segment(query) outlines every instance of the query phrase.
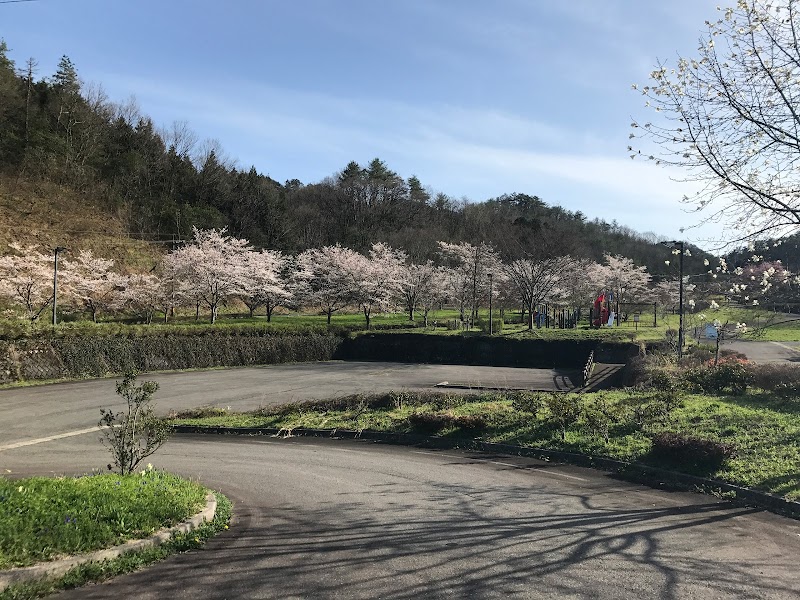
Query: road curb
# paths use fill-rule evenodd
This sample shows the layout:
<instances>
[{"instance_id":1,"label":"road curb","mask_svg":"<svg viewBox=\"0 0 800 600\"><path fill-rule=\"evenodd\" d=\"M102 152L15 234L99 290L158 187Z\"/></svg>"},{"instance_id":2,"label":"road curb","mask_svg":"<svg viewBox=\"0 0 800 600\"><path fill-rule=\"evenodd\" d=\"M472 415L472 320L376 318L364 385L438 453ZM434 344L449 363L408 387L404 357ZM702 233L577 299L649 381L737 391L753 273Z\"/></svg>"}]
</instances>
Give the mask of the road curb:
<instances>
[{"instance_id":1,"label":"road curb","mask_svg":"<svg viewBox=\"0 0 800 600\"><path fill-rule=\"evenodd\" d=\"M206 497L206 505L203 510L178 525L160 530L147 538L129 541L114 547L44 563L23 567L0 571L0 593L11 585L44 579L55 578L62 576L72 569L88 562L99 562L116 558L124 554L158 546L170 540L174 534L191 532L204 523L212 521L216 515L217 501L214 492L209 492Z\"/></svg>"},{"instance_id":2,"label":"road curb","mask_svg":"<svg viewBox=\"0 0 800 600\"><path fill-rule=\"evenodd\" d=\"M363 439L402 445L415 445L446 449L455 448L533 458L550 462L555 461L614 472L625 478L656 485L687 488L707 493L712 492L729 500L754 506L784 515L800 519L800 502L787 500L779 496L739 486L722 481L685 474L640 463L634 463L598 456L594 456L557 450L529 447L467 439L453 439L433 436L364 430L320 429L295 428L291 429L173 425L173 432L179 434L276 435L322 437L352 439Z\"/></svg>"}]
</instances>

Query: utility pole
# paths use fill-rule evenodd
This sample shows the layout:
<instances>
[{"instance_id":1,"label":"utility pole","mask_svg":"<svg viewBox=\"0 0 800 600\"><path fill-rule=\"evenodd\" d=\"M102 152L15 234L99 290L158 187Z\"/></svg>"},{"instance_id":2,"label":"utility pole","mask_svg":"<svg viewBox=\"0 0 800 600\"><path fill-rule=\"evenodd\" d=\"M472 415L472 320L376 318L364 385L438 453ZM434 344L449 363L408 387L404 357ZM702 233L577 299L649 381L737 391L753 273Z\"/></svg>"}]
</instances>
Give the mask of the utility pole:
<instances>
[{"instance_id":1,"label":"utility pole","mask_svg":"<svg viewBox=\"0 0 800 600\"><path fill-rule=\"evenodd\" d=\"M684 256L684 241L679 241L679 248L680 252L679 261L679 275L680 279L679 284L679 321L678 344L678 352L677 350L678 363L680 363L682 356L682 352L684 340Z\"/></svg>"},{"instance_id":2,"label":"utility pole","mask_svg":"<svg viewBox=\"0 0 800 600\"><path fill-rule=\"evenodd\" d=\"M54 265L53 288L53 297L52 320L52 325L57 326L57 291L58 269L58 261L59 253L68 250L64 247L58 246L54 248Z\"/></svg>"},{"instance_id":3,"label":"utility pole","mask_svg":"<svg viewBox=\"0 0 800 600\"><path fill-rule=\"evenodd\" d=\"M493 290L493 285L492 287L493 279L493 273L488 273L489 285L489 332L490 336L493 335L493 320L492 318L493 314L492 310L493 306L492 302Z\"/></svg>"}]
</instances>

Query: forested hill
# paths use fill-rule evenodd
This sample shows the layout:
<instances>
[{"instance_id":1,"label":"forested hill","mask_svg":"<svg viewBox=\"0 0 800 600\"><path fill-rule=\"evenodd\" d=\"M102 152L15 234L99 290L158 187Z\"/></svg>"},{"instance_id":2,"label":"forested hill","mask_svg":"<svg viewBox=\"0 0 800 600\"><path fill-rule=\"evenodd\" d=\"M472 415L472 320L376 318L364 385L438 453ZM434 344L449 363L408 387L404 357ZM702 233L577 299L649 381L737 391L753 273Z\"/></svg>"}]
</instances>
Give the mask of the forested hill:
<instances>
[{"instance_id":1,"label":"forested hill","mask_svg":"<svg viewBox=\"0 0 800 600\"><path fill-rule=\"evenodd\" d=\"M232 235L249 239L255 246L292 252L337 243L362 251L378 240L406 249L413 259L423 259L434 252L437 240L493 243L506 258L569 254L601 260L604 253L622 254L658 273L663 270L665 251L652 236L643 236L625 227L552 206L533 195L514 193L481 202L468 202L431 191L413 175L405 179L377 158L365 165L353 162L321 182L304 184L295 179L282 184L258 172L255 167L241 169L224 157L217 143L200 143L184 123L161 130L132 103L114 104L97 88L81 85L76 68L67 57L62 57L55 75L39 78L31 64L15 65L4 42L0 47L0 175L7 180L58 187L86 200L88 206L118 218L131 236L149 240L186 240L193 228L227 228ZM45 224L29 222L11 225L34 228ZM692 260L702 260L698 251Z\"/></svg>"}]
</instances>

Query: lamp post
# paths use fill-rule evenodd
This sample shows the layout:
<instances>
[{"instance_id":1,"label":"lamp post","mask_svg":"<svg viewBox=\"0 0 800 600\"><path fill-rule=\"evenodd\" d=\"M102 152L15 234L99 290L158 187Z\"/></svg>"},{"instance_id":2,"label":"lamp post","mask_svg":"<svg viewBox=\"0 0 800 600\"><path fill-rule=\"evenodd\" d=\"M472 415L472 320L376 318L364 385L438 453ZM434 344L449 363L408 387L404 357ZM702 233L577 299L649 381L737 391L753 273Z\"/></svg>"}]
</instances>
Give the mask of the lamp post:
<instances>
[{"instance_id":1,"label":"lamp post","mask_svg":"<svg viewBox=\"0 0 800 600\"><path fill-rule=\"evenodd\" d=\"M678 344L677 355L678 363L681 359L684 340L684 275L684 241L670 241L661 243L670 247L677 247L679 254L679 321Z\"/></svg>"},{"instance_id":2,"label":"lamp post","mask_svg":"<svg viewBox=\"0 0 800 600\"><path fill-rule=\"evenodd\" d=\"M489 332L490 336L493 335L493 321L492 317L493 315L492 310L493 306L492 301L493 291L492 287L493 279L493 273L488 273L489 287Z\"/></svg>"},{"instance_id":3,"label":"lamp post","mask_svg":"<svg viewBox=\"0 0 800 600\"><path fill-rule=\"evenodd\" d=\"M52 324L54 327L57 323L57 291L58 269L58 261L59 253L67 250L67 248L65 247L58 246L54 248L54 265L53 288L53 297L52 320Z\"/></svg>"}]
</instances>

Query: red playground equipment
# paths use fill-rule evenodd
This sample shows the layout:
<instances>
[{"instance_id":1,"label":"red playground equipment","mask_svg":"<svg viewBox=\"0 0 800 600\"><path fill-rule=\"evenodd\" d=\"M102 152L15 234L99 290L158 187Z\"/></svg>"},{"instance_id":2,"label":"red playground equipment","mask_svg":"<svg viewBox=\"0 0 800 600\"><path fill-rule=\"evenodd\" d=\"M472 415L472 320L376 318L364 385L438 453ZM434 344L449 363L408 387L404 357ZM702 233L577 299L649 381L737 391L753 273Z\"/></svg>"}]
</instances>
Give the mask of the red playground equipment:
<instances>
[{"instance_id":1,"label":"red playground equipment","mask_svg":"<svg viewBox=\"0 0 800 600\"><path fill-rule=\"evenodd\" d=\"M594 303L592 314L592 326L599 327L608 322L609 313L608 304L604 293L597 297Z\"/></svg>"}]
</instances>

